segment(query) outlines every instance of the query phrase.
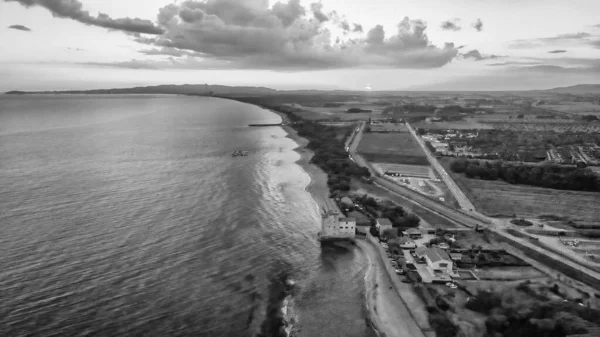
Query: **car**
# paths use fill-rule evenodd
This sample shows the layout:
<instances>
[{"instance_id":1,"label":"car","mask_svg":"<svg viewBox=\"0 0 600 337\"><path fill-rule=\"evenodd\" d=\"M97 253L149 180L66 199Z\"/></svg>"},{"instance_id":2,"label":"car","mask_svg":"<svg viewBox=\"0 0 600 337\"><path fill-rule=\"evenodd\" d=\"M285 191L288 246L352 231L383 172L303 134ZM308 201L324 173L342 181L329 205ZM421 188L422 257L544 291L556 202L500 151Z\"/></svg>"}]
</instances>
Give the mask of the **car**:
<instances>
[{"instance_id":1,"label":"car","mask_svg":"<svg viewBox=\"0 0 600 337\"><path fill-rule=\"evenodd\" d=\"M457 287L454 283L450 282L449 282L445 284L447 285L446 286L450 287L452 289L456 289Z\"/></svg>"},{"instance_id":2,"label":"car","mask_svg":"<svg viewBox=\"0 0 600 337\"><path fill-rule=\"evenodd\" d=\"M407 279L403 279L402 282L405 283L413 283L411 281Z\"/></svg>"},{"instance_id":3,"label":"car","mask_svg":"<svg viewBox=\"0 0 600 337\"><path fill-rule=\"evenodd\" d=\"M403 270L399 269L395 269L396 274L400 275L404 273Z\"/></svg>"}]
</instances>

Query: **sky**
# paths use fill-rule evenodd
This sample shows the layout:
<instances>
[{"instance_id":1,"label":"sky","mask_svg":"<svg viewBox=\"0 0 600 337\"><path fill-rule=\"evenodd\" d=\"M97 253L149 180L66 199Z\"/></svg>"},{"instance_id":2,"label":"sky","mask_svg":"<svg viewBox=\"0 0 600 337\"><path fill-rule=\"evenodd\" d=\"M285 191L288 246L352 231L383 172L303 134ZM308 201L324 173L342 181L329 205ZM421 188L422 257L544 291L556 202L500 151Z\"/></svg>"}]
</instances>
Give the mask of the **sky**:
<instances>
[{"instance_id":1,"label":"sky","mask_svg":"<svg viewBox=\"0 0 600 337\"><path fill-rule=\"evenodd\" d=\"M421 90L529 90L600 82L600 1L596 0L297 0L42 0L0 0L0 92L12 90L57 90L111 88L165 84L211 84L271 87L277 89Z\"/></svg>"}]
</instances>

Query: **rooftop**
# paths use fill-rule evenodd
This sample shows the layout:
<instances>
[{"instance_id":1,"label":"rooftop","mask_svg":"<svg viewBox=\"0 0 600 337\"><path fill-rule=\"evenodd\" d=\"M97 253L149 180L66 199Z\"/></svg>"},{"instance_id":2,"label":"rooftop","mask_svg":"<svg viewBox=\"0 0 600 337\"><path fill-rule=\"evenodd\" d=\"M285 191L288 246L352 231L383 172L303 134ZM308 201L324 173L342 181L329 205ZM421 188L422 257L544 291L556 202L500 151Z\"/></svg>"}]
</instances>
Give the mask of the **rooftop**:
<instances>
[{"instance_id":1,"label":"rooftop","mask_svg":"<svg viewBox=\"0 0 600 337\"><path fill-rule=\"evenodd\" d=\"M426 254L429 259L433 262L435 262L443 260L447 260L447 261L451 260L447 252L441 249L437 248L431 248L427 250Z\"/></svg>"},{"instance_id":2,"label":"rooftop","mask_svg":"<svg viewBox=\"0 0 600 337\"><path fill-rule=\"evenodd\" d=\"M341 217L340 216L339 221L352 222L356 222L356 218L352 217Z\"/></svg>"},{"instance_id":3,"label":"rooftop","mask_svg":"<svg viewBox=\"0 0 600 337\"><path fill-rule=\"evenodd\" d=\"M376 220L379 225L388 227L386 226L392 227L392 225L391 221L387 218L377 218Z\"/></svg>"},{"instance_id":4,"label":"rooftop","mask_svg":"<svg viewBox=\"0 0 600 337\"><path fill-rule=\"evenodd\" d=\"M410 235L411 234L421 234L421 231L419 229L415 228L410 228L406 230L406 233Z\"/></svg>"}]
</instances>

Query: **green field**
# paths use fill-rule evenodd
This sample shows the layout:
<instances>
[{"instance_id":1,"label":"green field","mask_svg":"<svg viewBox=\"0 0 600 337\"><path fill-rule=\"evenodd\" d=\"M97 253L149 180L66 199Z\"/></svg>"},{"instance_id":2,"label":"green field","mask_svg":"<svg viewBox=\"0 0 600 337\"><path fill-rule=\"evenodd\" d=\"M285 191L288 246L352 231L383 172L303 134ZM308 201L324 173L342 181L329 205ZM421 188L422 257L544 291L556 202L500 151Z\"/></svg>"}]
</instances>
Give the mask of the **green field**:
<instances>
[{"instance_id":1,"label":"green field","mask_svg":"<svg viewBox=\"0 0 600 337\"><path fill-rule=\"evenodd\" d=\"M364 133L361 141L358 147L358 152L367 160L371 162L380 163L418 165L429 165L428 161L419 145L410 133Z\"/></svg>"},{"instance_id":2,"label":"green field","mask_svg":"<svg viewBox=\"0 0 600 337\"><path fill-rule=\"evenodd\" d=\"M490 216L511 216L515 214L520 217L537 217L541 215L554 215L568 218L581 224L598 222L600 199L600 193L559 190L522 185L512 185L506 182L475 179L470 179L463 175L452 172L449 167L452 158L441 158L440 162L465 194L474 205L478 211Z\"/></svg>"}]
</instances>

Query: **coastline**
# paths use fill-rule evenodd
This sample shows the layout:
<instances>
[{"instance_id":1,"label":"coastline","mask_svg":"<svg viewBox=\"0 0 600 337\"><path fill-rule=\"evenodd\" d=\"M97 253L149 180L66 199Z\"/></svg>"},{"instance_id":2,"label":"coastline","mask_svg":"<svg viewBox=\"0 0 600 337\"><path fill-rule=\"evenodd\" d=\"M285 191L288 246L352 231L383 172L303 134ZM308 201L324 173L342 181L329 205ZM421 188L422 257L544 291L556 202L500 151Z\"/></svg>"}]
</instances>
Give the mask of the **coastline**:
<instances>
[{"instance_id":1,"label":"coastline","mask_svg":"<svg viewBox=\"0 0 600 337\"><path fill-rule=\"evenodd\" d=\"M392 285L385 267L381 263L381 258L377 249L363 239L356 239L356 244L360 251L366 258L368 262L368 267L365 273L365 306L367 310L367 322L378 336L419 337L425 336L402 299ZM283 130L287 133L286 137L294 141L298 146L294 149L301 157L295 162L309 175L310 181L305 189L317 203L319 208L324 207L324 199L329 197L329 189L327 183L328 175L316 165L309 163L314 153L305 147L309 141L302 137L298 136L297 132L290 125L282 125ZM281 117L283 123L287 123L287 118L284 114L268 109Z\"/></svg>"}]
</instances>

